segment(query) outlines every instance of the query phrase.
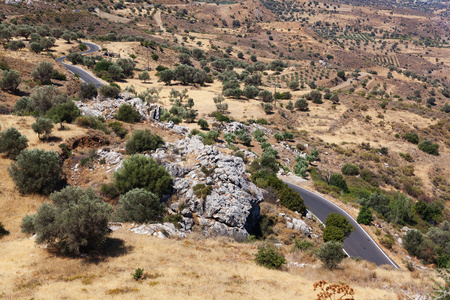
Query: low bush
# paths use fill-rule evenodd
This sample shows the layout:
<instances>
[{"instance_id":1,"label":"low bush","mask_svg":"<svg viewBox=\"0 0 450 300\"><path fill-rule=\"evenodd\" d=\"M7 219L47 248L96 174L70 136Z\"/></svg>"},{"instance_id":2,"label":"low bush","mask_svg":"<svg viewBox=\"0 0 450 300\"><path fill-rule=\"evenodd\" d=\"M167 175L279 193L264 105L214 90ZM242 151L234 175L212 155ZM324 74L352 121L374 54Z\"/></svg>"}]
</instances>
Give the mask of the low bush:
<instances>
[{"instance_id":1,"label":"low bush","mask_svg":"<svg viewBox=\"0 0 450 300\"><path fill-rule=\"evenodd\" d=\"M407 141L414 144L418 144L419 142L419 137L416 133L412 132L408 132L410 133L406 133L404 137Z\"/></svg>"},{"instance_id":2,"label":"low bush","mask_svg":"<svg viewBox=\"0 0 450 300\"><path fill-rule=\"evenodd\" d=\"M114 118L121 121L129 123L139 122L141 119L141 114L137 111L129 104L122 104L119 108L117 114L114 115Z\"/></svg>"},{"instance_id":3,"label":"low bush","mask_svg":"<svg viewBox=\"0 0 450 300\"><path fill-rule=\"evenodd\" d=\"M137 130L133 131L132 136L128 140L125 147L128 154L133 154L146 151L150 151L155 150L163 145L164 143L163 139L159 135L151 134L150 130L146 129L147 130Z\"/></svg>"},{"instance_id":4,"label":"low bush","mask_svg":"<svg viewBox=\"0 0 450 300\"><path fill-rule=\"evenodd\" d=\"M115 185L120 193L125 193L136 188L142 188L157 195L159 197L170 192L172 185L172 179L168 171L163 166L159 166L157 162L153 158L135 154L123 160L122 168L114 173Z\"/></svg>"},{"instance_id":5,"label":"low bush","mask_svg":"<svg viewBox=\"0 0 450 300\"><path fill-rule=\"evenodd\" d=\"M329 183L329 185L335 186L337 187L345 193L348 193L349 191L348 187L346 182L341 174L336 173L332 175L331 175Z\"/></svg>"},{"instance_id":6,"label":"low bush","mask_svg":"<svg viewBox=\"0 0 450 300\"><path fill-rule=\"evenodd\" d=\"M106 126L103 118L90 116L80 116L75 119L75 124L81 127L90 128L97 130L101 130L107 134L109 134L109 131Z\"/></svg>"},{"instance_id":7,"label":"low bush","mask_svg":"<svg viewBox=\"0 0 450 300\"><path fill-rule=\"evenodd\" d=\"M212 190L212 186L203 184L204 183L198 183L200 184L196 184L193 188L194 193L196 196L197 197L203 200L206 200L206 197L211 194Z\"/></svg>"},{"instance_id":8,"label":"low bush","mask_svg":"<svg viewBox=\"0 0 450 300\"><path fill-rule=\"evenodd\" d=\"M332 269L336 269L339 264L346 256L344 252L343 251L343 244L339 242L333 241L329 241L331 242L327 242L322 246L320 247L318 252L317 253L318 258L321 260L324 265L324 267L331 270Z\"/></svg>"},{"instance_id":9,"label":"low bush","mask_svg":"<svg viewBox=\"0 0 450 300\"><path fill-rule=\"evenodd\" d=\"M429 154L435 155L439 155L439 145L430 141L426 140L422 140L424 141L419 142L418 147L420 150Z\"/></svg>"},{"instance_id":10,"label":"low bush","mask_svg":"<svg viewBox=\"0 0 450 300\"><path fill-rule=\"evenodd\" d=\"M372 212L371 209L365 206L362 206L360 210L357 218L357 222L361 224L368 225L370 225L373 220Z\"/></svg>"},{"instance_id":11,"label":"low bush","mask_svg":"<svg viewBox=\"0 0 450 300\"><path fill-rule=\"evenodd\" d=\"M109 123L108 126L109 127L113 130L113 132L117 134L122 140L127 134L128 132L129 131L124 128L123 127L122 123L118 122L119 121L116 121Z\"/></svg>"},{"instance_id":12,"label":"low bush","mask_svg":"<svg viewBox=\"0 0 450 300\"><path fill-rule=\"evenodd\" d=\"M281 269L285 266L287 262L283 254L274 248L274 246L266 245L258 247L258 252L256 255L255 260L258 264L270 269Z\"/></svg>"},{"instance_id":13,"label":"low bush","mask_svg":"<svg viewBox=\"0 0 450 300\"><path fill-rule=\"evenodd\" d=\"M293 248L296 249L303 251L310 250L310 249L314 249L314 244L311 242L307 240L301 240L297 239L293 241L295 242L294 243Z\"/></svg>"},{"instance_id":14,"label":"low bush","mask_svg":"<svg viewBox=\"0 0 450 300\"><path fill-rule=\"evenodd\" d=\"M394 244L395 244L395 240L394 237L390 234L386 234L380 239L380 243L388 249L391 250Z\"/></svg>"},{"instance_id":15,"label":"low bush","mask_svg":"<svg viewBox=\"0 0 450 300\"><path fill-rule=\"evenodd\" d=\"M116 211L117 218L121 221L128 222L133 222L142 223L153 222L162 220L163 215L164 211L164 206L160 202L159 197L154 194L143 189L134 189L129 191L125 194L121 196L119 200L119 204Z\"/></svg>"},{"instance_id":16,"label":"low bush","mask_svg":"<svg viewBox=\"0 0 450 300\"><path fill-rule=\"evenodd\" d=\"M341 169L342 173L342 174L347 175L358 175L359 173L359 167L356 165L351 164L347 163L346 164L345 163Z\"/></svg>"}]
</instances>

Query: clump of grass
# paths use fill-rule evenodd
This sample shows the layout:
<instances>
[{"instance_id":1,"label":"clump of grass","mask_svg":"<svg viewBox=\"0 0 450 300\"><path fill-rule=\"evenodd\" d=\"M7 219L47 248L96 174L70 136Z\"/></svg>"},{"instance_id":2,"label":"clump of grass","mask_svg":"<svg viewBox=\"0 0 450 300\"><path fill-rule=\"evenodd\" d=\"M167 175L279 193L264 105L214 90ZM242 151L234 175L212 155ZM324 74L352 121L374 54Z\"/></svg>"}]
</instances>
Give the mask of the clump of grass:
<instances>
[{"instance_id":1,"label":"clump of grass","mask_svg":"<svg viewBox=\"0 0 450 300\"><path fill-rule=\"evenodd\" d=\"M136 288L125 287L123 288L119 288L107 290L105 293L107 295L118 295L133 292L137 292L140 290Z\"/></svg>"}]
</instances>

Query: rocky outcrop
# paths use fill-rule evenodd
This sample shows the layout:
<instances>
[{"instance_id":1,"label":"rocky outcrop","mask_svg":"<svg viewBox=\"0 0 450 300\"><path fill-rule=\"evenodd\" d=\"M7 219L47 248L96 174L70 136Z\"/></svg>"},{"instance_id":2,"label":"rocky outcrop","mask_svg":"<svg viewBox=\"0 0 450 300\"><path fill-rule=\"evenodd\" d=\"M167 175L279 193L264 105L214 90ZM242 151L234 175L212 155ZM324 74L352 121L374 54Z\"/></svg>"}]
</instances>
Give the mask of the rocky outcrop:
<instances>
[{"instance_id":1,"label":"rocky outcrop","mask_svg":"<svg viewBox=\"0 0 450 300\"><path fill-rule=\"evenodd\" d=\"M114 99L98 97L86 102L77 101L76 104L80 110L81 114L87 116L91 116L95 117L102 116L106 119L112 119L121 105L125 104L129 104L136 110L141 114L143 120L160 121L161 109L159 105L151 103L150 104L143 101L139 98L132 98L129 93L121 93L120 98Z\"/></svg>"},{"instance_id":2,"label":"rocky outcrop","mask_svg":"<svg viewBox=\"0 0 450 300\"><path fill-rule=\"evenodd\" d=\"M197 135L177 142L172 147L182 157L188 154L195 154L197 163L189 168L183 167L176 163L170 163L163 160L168 153L161 149L152 154L155 159L159 159L174 178L174 191L178 199L176 203L172 203L170 207L172 211L182 214L184 219L184 228L189 231L194 224L201 227L205 235L210 235L214 234L231 236L238 240L245 240L248 235L248 231L252 230L259 218L259 203L263 201L262 191L249 180L245 172L245 164L241 158L222 154L215 146L205 146ZM193 188L197 185L203 187L208 194L195 193Z\"/></svg>"}]
</instances>

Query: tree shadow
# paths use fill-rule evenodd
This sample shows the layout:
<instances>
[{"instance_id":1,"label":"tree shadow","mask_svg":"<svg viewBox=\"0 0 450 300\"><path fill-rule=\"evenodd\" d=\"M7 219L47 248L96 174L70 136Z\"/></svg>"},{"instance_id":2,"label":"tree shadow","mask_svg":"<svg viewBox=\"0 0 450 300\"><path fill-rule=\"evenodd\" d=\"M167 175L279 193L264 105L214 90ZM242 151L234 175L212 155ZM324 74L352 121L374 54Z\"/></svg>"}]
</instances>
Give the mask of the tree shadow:
<instances>
[{"instance_id":1,"label":"tree shadow","mask_svg":"<svg viewBox=\"0 0 450 300\"><path fill-rule=\"evenodd\" d=\"M119 257L127 254L131 252L134 248L133 246L125 245L125 243L122 239L114 238L107 238L101 250L90 251L85 260L86 263L93 264L98 264L105 261L109 258Z\"/></svg>"},{"instance_id":2,"label":"tree shadow","mask_svg":"<svg viewBox=\"0 0 450 300\"><path fill-rule=\"evenodd\" d=\"M61 142L62 140L62 138L55 136L49 136L51 137L47 137L49 138L44 141L51 143L49 142Z\"/></svg>"}]
</instances>

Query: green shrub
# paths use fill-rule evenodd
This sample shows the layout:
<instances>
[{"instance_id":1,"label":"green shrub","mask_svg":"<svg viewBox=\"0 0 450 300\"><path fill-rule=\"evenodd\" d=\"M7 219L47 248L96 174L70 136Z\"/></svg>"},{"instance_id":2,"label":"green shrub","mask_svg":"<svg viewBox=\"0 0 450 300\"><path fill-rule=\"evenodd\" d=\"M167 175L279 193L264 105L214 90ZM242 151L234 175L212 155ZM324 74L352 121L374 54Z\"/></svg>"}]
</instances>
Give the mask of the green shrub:
<instances>
[{"instance_id":1,"label":"green shrub","mask_svg":"<svg viewBox=\"0 0 450 300\"><path fill-rule=\"evenodd\" d=\"M309 104L308 103L305 99L301 98L301 99L296 100L295 104L295 108L299 109L301 111L307 111L308 109Z\"/></svg>"},{"instance_id":2,"label":"green shrub","mask_svg":"<svg viewBox=\"0 0 450 300\"><path fill-rule=\"evenodd\" d=\"M368 225L370 225L373 220L372 212L371 209L365 206L362 206L360 210L357 218L357 222L361 224Z\"/></svg>"},{"instance_id":3,"label":"green shrub","mask_svg":"<svg viewBox=\"0 0 450 300\"><path fill-rule=\"evenodd\" d=\"M143 189L134 189L129 191L125 194L120 197L119 201L119 205L116 211L117 216L120 221L129 222L133 222L142 223L158 221L162 220L163 215L164 211L164 206L160 202L159 198L154 194Z\"/></svg>"},{"instance_id":4,"label":"green shrub","mask_svg":"<svg viewBox=\"0 0 450 300\"><path fill-rule=\"evenodd\" d=\"M373 186L377 187L379 185L378 178L377 174L373 173L373 172L366 168L364 168L360 173L360 177L365 181Z\"/></svg>"},{"instance_id":5,"label":"green shrub","mask_svg":"<svg viewBox=\"0 0 450 300\"><path fill-rule=\"evenodd\" d=\"M47 151L36 149L31 150L23 150L17 157L17 161L8 168L8 173L13 180L19 192L25 194L35 193L44 194L49 194L55 190L60 184L62 180L62 175L61 162L57 153L53 151Z\"/></svg>"},{"instance_id":6,"label":"green shrub","mask_svg":"<svg viewBox=\"0 0 450 300\"><path fill-rule=\"evenodd\" d=\"M209 125L207 121L203 119L199 119L197 123L201 128L203 130L207 130L209 129Z\"/></svg>"},{"instance_id":7,"label":"green shrub","mask_svg":"<svg viewBox=\"0 0 450 300\"><path fill-rule=\"evenodd\" d=\"M343 242L345 238L349 236L354 230L354 228L349 222L346 217L336 213L330 213L327 217L325 223L326 226L323 232L323 238L324 242L333 241Z\"/></svg>"},{"instance_id":8,"label":"green shrub","mask_svg":"<svg viewBox=\"0 0 450 300\"><path fill-rule=\"evenodd\" d=\"M32 234L36 233L36 228L35 230L34 222L36 215L32 215L30 216L26 215L22 220L21 227L21 231L24 233L28 234Z\"/></svg>"},{"instance_id":9,"label":"green shrub","mask_svg":"<svg viewBox=\"0 0 450 300\"><path fill-rule=\"evenodd\" d=\"M196 196L197 197L201 199L206 200L206 197L211 194L212 190L212 186L203 184L204 183L198 183L200 184L196 184L193 188L194 193Z\"/></svg>"},{"instance_id":10,"label":"green shrub","mask_svg":"<svg viewBox=\"0 0 450 300\"><path fill-rule=\"evenodd\" d=\"M81 100L86 99L91 99L97 96L98 94L97 89L93 83L88 83L82 82L81 84L80 82L78 96Z\"/></svg>"},{"instance_id":11,"label":"green shrub","mask_svg":"<svg viewBox=\"0 0 450 300\"><path fill-rule=\"evenodd\" d=\"M343 251L343 244L335 241L329 241L331 242L326 242L323 246L319 248L319 250L317 254L318 258L323 262L324 266L328 269L336 269L339 264L346 256L344 252Z\"/></svg>"},{"instance_id":12,"label":"green shrub","mask_svg":"<svg viewBox=\"0 0 450 300\"><path fill-rule=\"evenodd\" d=\"M390 234L386 234L380 239L380 243L388 249L391 250L394 244L395 244L395 240L394 237Z\"/></svg>"},{"instance_id":13,"label":"green shrub","mask_svg":"<svg viewBox=\"0 0 450 300\"><path fill-rule=\"evenodd\" d=\"M0 133L0 153L6 153L8 158L14 159L18 156L20 152L28 147L28 140L26 136L21 134L16 128L12 127Z\"/></svg>"},{"instance_id":14,"label":"green shrub","mask_svg":"<svg viewBox=\"0 0 450 300\"><path fill-rule=\"evenodd\" d=\"M118 122L119 121L116 121L109 123L108 126L109 127L113 130L113 132L117 134L122 140L127 134L128 132L129 131L124 128L123 127L122 123Z\"/></svg>"},{"instance_id":15,"label":"green shrub","mask_svg":"<svg viewBox=\"0 0 450 300\"><path fill-rule=\"evenodd\" d=\"M132 135L126 143L126 152L129 154L133 154L145 151L150 151L155 150L163 145L164 143L163 139L159 135L151 134L150 130L146 129L147 130L137 130L133 131Z\"/></svg>"},{"instance_id":16,"label":"green shrub","mask_svg":"<svg viewBox=\"0 0 450 300\"><path fill-rule=\"evenodd\" d=\"M111 183L107 184L102 184L101 187L101 193L106 197L113 199L119 196L120 195L115 186L114 183Z\"/></svg>"},{"instance_id":17,"label":"green shrub","mask_svg":"<svg viewBox=\"0 0 450 300\"><path fill-rule=\"evenodd\" d=\"M406 133L404 137L407 141L414 144L418 144L419 142L419 137L416 133L410 132L411 133Z\"/></svg>"},{"instance_id":18,"label":"green shrub","mask_svg":"<svg viewBox=\"0 0 450 300\"><path fill-rule=\"evenodd\" d=\"M138 268L131 274L133 279L137 281L141 280L145 278L144 271L144 269L140 268Z\"/></svg>"},{"instance_id":19,"label":"green shrub","mask_svg":"<svg viewBox=\"0 0 450 300\"><path fill-rule=\"evenodd\" d=\"M439 145L430 141L426 140L422 140L424 141L419 142L418 147L421 151L434 155L439 155Z\"/></svg>"},{"instance_id":20,"label":"green shrub","mask_svg":"<svg viewBox=\"0 0 450 300\"><path fill-rule=\"evenodd\" d=\"M241 141L243 145L248 146L252 145L251 144L252 139L250 135L248 135L244 130L240 130L235 132L236 134L237 139Z\"/></svg>"},{"instance_id":21,"label":"green shrub","mask_svg":"<svg viewBox=\"0 0 450 300\"><path fill-rule=\"evenodd\" d=\"M300 194L293 189L288 187L287 185L278 192L278 194L280 200L280 204L289 209L293 211L297 211L299 213L303 215L305 215L306 211L306 206L304 205L304 201Z\"/></svg>"},{"instance_id":22,"label":"green shrub","mask_svg":"<svg viewBox=\"0 0 450 300\"><path fill-rule=\"evenodd\" d=\"M74 187L67 187L59 192L56 192L50 195L51 203L46 203L41 206L34 217L33 225L37 235L36 239L36 243L41 244L48 244L56 248L62 253L75 254L87 253L89 250L98 249L102 247L110 231L108 227L109 218L112 211L111 206L97 198L92 190L85 191L80 188ZM31 226L23 224L22 228L28 228ZM30 217L23 220L30 223Z\"/></svg>"},{"instance_id":23,"label":"green shrub","mask_svg":"<svg viewBox=\"0 0 450 300\"><path fill-rule=\"evenodd\" d=\"M81 127L90 128L97 130L101 130L107 134L109 134L109 132L104 122L104 118L89 116L90 117L84 116L80 116L75 119L75 124Z\"/></svg>"},{"instance_id":24,"label":"green shrub","mask_svg":"<svg viewBox=\"0 0 450 300\"><path fill-rule=\"evenodd\" d=\"M0 238L2 237L10 234L10 232L4 228L4 226L0 221Z\"/></svg>"},{"instance_id":25,"label":"green shrub","mask_svg":"<svg viewBox=\"0 0 450 300\"><path fill-rule=\"evenodd\" d=\"M314 244L311 242L307 240L301 239L303 240L295 239L293 248L296 249L303 251L310 250L310 249L314 249Z\"/></svg>"},{"instance_id":26,"label":"green shrub","mask_svg":"<svg viewBox=\"0 0 450 300\"><path fill-rule=\"evenodd\" d=\"M74 102L70 100L68 102L62 103L61 103L56 106L51 107L46 113L46 118L52 119L51 120L55 123L60 123L62 129L62 122L72 123L80 114L80 112L78 108Z\"/></svg>"},{"instance_id":27,"label":"green shrub","mask_svg":"<svg viewBox=\"0 0 450 300\"><path fill-rule=\"evenodd\" d=\"M117 98L119 93L120 93L120 88L110 85L103 85L98 89L98 93L103 96L109 98Z\"/></svg>"},{"instance_id":28,"label":"green shrub","mask_svg":"<svg viewBox=\"0 0 450 300\"><path fill-rule=\"evenodd\" d=\"M255 259L258 264L270 269L282 269L285 265L287 262L282 253L277 250L272 246L269 245L259 246Z\"/></svg>"},{"instance_id":29,"label":"green shrub","mask_svg":"<svg viewBox=\"0 0 450 300\"><path fill-rule=\"evenodd\" d=\"M159 166L157 162L153 158L135 154L124 160L122 167L114 175L116 187L120 193L125 193L136 188L142 188L155 194L160 197L165 194L169 193L172 185L172 179L168 171L163 166Z\"/></svg>"},{"instance_id":30,"label":"green shrub","mask_svg":"<svg viewBox=\"0 0 450 300\"><path fill-rule=\"evenodd\" d=\"M267 120L263 118L260 118L256 120L256 123L260 125L267 125L269 124Z\"/></svg>"},{"instance_id":31,"label":"green shrub","mask_svg":"<svg viewBox=\"0 0 450 300\"><path fill-rule=\"evenodd\" d=\"M348 193L349 191L346 181L344 179L341 174L336 173L332 175L331 175L329 183L329 185L335 186L342 190L344 193Z\"/></svg>"},{"instance_id":32,"label":"green shrub","mask_svg":"<svg viewBox=\"0 0 450 300\"><path fill-rule=\"evenodd\" d=\"M308 160L307 162L306 158L299 156L297 156L296 159L296 164L295 164L293 169L294 173L298 176L305 177L307 176L307 169L309 165Z\"/></svg>"},{"instance_id":33,"label":"green shrub","mask_svg":"<svg viewBox=\"0 0 450 300\"><path fill-rule=\"evenodd\" d=\"M354 165L347 163L341 168L342 174L347 175L358 175L359 173L359 167L356 165Z\"/></svg>"},{"instance_id":34,"label":"green shrub","mask_svg":"<svg viewBox=\"0 0 450 300\"><path fill-rule=\"evenodd\" d=\"M419 231L414 229L415 230L409 230L406 235L402 238L402 242L404 249L405 249L409 252L408 253L415 256L419 256L420 252L420 248L419 247L424 239L423 235Z\"/></svg>"},{"instance_id":35,"label":"green shrub","mask_svg":"<svg viewBox=\"0 0 450 300\"><path fill-rule=\"evenodd\" d=\"M139 122L141 120L141 116L139 112L133 109L133 107L129 104L122 104L119 108L117 114L113 115L115 119L129 123Z\"/></svg>"},{"instance_id":36,"label":"green shrub","mask_svg":"<svg viewBox=\"0 0 450 300\"><path fill-rule=\"evenodd\" d=\"M267 215L261 215L260 219L258 220L257 224L254 229L254 234L259 238L264 240L265 239L270 235L273 233L273 228L276 224L277 223L275 218Z\"/></svg>"},{"instance_id":37,"label":"green shrub","mask_svg":"<svg viewBox=\"0 0 450 300\"><path fill-rule=\"evenodd\" d=\"M32 76L34 80L38 81L43 84L46 84L51 83L50 81L52 77L53 67L52 63L47 62L43 61L31 72L31 76Z\"/></svg>"}]
</instances>

